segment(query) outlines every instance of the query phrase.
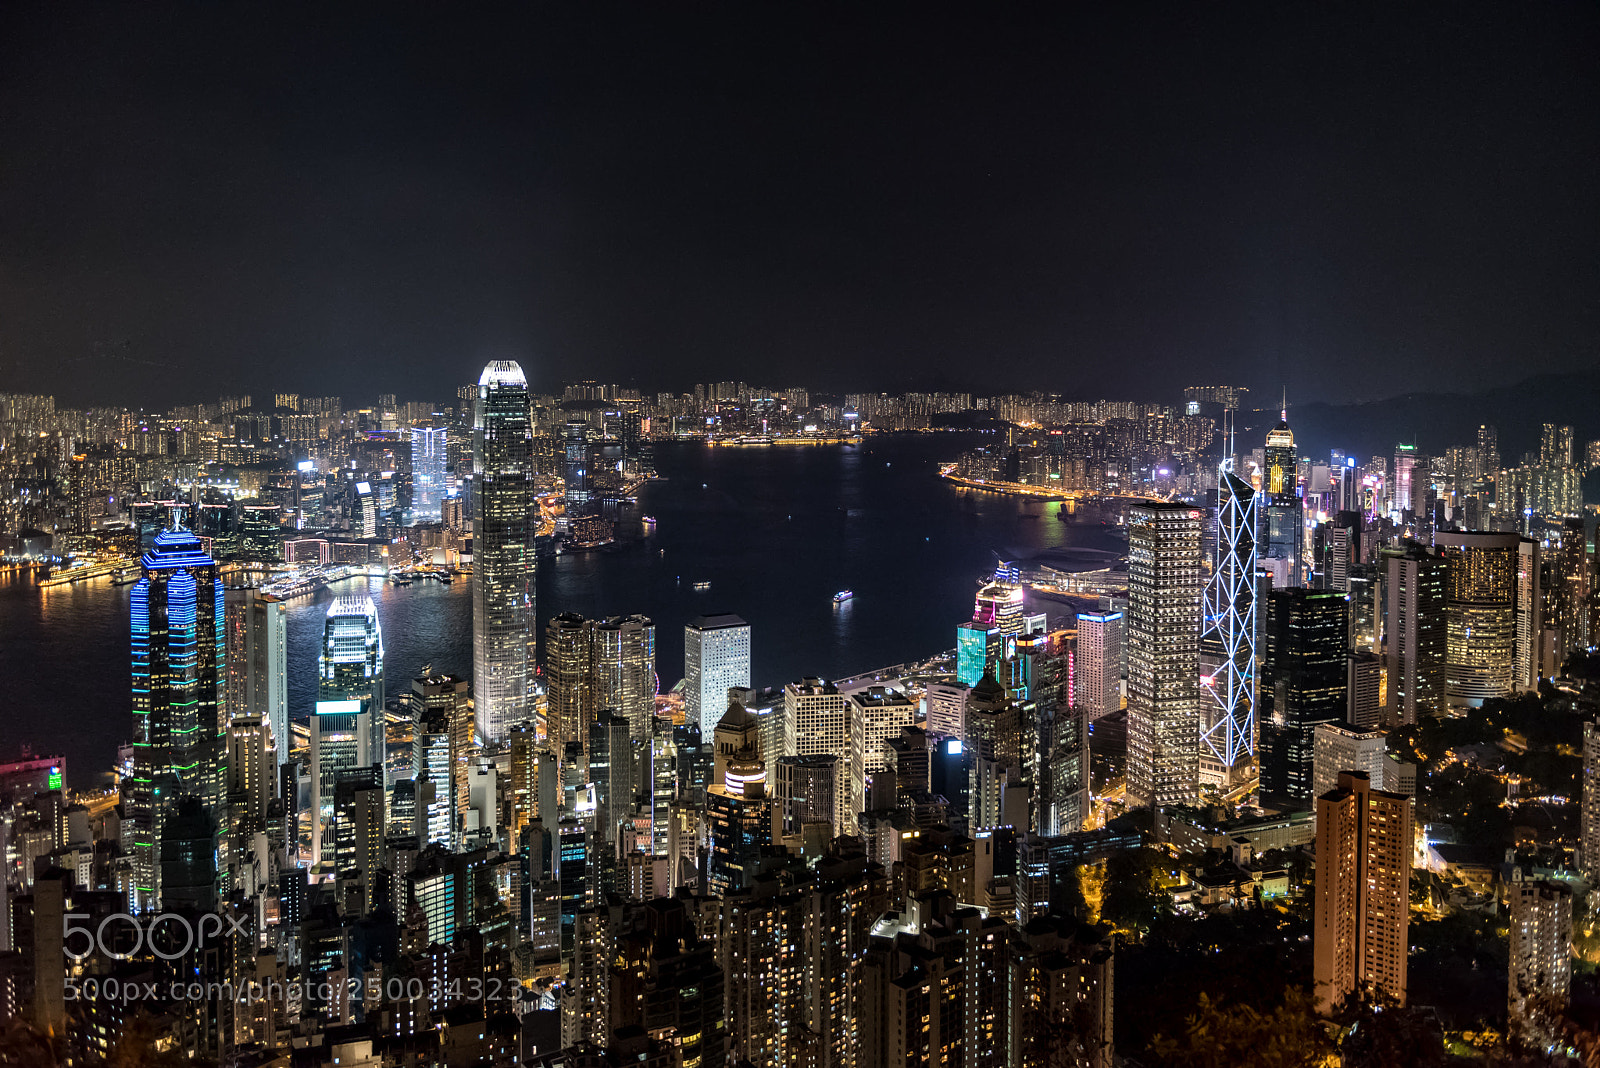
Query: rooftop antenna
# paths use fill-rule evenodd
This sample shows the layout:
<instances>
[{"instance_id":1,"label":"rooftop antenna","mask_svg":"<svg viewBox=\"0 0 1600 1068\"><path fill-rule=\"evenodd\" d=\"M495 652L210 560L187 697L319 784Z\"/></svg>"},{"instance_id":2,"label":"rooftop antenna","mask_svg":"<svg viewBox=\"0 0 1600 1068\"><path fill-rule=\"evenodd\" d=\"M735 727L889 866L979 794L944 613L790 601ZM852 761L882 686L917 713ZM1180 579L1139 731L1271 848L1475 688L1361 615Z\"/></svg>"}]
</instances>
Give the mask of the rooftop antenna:
<instances>
[{"instance_id":1,"label":"rooftop antenna","mask_svg":"<svg viewBox=\"0 0 1600 1068\"><path fill-rule=\"evenodd\" d=\"M1282 402L1280 412L1280 420L1286 424L1287 401L1286 396L1286 384L1282 392Z\"/></svg>"}]
</instances>

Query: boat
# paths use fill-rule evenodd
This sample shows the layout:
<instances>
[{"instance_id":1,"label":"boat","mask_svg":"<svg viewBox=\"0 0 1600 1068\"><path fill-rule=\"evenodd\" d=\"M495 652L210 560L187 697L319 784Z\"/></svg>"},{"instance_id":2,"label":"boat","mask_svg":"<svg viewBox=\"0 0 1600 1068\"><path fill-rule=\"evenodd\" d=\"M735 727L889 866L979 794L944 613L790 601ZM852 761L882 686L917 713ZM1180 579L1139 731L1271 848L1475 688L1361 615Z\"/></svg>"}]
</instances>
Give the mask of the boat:
<instances>
[{"instance_id":1,"label":"boat","mask_svg":"<svg viewBox=\"0 0 1600 1068\"><path fill-rule=\"evenodd\" d=\"M847 589L837 592L833 597L834 604L841 604L853 598L854 595L852 590Z\"/></svg>"},{"instance_id":2,"label":"boat","mask_svg":"<svg viewBox=\"0 0 1600 1068\"><path fill-rule=\"evenodd\" d=\"M692 587L695 592L704 592L709 591L711 584L709 581L703 581L699 582L695 582Z\"/></svg>"},{"instance_id":3,"label":"boat","mask_svg":"<svg viewBox=\"0 0 1600 1068\"><path fill-rule=\"evenodd\" d=\"M138 581L141 576L140 568L125 568L114 573L113 578L113 584L117 586L124 586L132 584Z\"/></svg>"}]
</instances>

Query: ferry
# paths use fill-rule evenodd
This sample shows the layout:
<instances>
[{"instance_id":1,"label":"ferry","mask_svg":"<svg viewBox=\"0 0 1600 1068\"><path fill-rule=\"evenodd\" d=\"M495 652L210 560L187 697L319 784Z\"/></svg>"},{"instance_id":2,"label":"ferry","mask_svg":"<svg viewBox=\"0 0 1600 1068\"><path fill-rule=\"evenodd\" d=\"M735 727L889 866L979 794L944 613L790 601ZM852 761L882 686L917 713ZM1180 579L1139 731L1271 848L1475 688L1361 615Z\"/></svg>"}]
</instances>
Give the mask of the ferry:
<instances>
[{"instance_id":1,"label":"ferry","mask_svg":"<svg viewBox=\"0 0 1600 1068\"><path fill-rule=\"evenodd\" d=\"M692 589L696 592L704 592L709 591L711 584L709 581L694 582Z\"/></svg>"},{"instance_id":2,"label":"ferry","mask_svg":"<svg viewBox=\"0 0 1600 1068\"><path fill-rule=\"evenodd\" d=\"M833 597L834 604L841 604L851 599L854 595L852 590L847 589L837 592Z\"/></svg>"}]
</instances>

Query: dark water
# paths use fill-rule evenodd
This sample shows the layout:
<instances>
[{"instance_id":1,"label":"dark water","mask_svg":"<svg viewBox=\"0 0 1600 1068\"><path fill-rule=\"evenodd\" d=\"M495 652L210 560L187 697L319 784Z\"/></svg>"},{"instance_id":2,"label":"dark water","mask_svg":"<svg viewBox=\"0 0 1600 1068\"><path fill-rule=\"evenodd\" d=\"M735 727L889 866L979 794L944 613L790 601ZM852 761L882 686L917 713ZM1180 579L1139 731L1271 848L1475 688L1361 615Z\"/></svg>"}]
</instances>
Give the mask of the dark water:
<instances>
[{"instance_id":1,"label":"dark water","mask_svg":"<svg viewBox=\"0 0 1600 1068\"><path fill-rule=\"evenodd\" d=\"M540 562L540 619L565 610L591 616L638 612L656 620L660 685L670 687L682 676L682 625L691 616L733 611L752 623L753 682L769 686L810 674L833 678L920 658L954 646L954 625L970 616L975 581L997 559L1050 551L1121 548L1115 534L1095 523L1060 523L1057 504L962 490L938 479L936 465L979 439L964 435L913 435L876 439L866 446L747 449L674 444L657 448L657 466L665 479L643 489L637 513L656 517L655 534L622 552L578 554ZM127 588L103 582L50 590L0 577L0 666L10 699L0 711L0 759L12 757L22 745L65 754L74 783L90 784L128 734ZM398 587L358 579L293 602L288 621L291 715L307 716L315 699L315 663L322 616L334 596L369 588L380 608L391 693L430 662L436 670L471 673L470 588L466 581ZM1029 609L1063 616L1068 606L1042 600ZM832 604L833 593L848 586L857 596L842 606Z\"/></svg>"}]
</instances>

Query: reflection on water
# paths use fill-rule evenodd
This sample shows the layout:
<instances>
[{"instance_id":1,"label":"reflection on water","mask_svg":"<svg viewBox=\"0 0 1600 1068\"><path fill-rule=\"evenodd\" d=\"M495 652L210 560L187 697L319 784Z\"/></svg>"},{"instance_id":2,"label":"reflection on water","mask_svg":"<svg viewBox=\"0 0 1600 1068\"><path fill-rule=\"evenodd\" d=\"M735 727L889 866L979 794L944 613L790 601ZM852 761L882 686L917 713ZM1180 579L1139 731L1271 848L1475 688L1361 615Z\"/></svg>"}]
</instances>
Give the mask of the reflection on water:
<instances>
[{"instance_id":1,"label":"reflection on water","mask_svg":"<svg viewBox=\"0 0 1600 1068\"><path fill-rule=\"evenodd\" d=\"M769 686L807 675L836 677L919 658L953 646L955 624L970 616L975 579L1000 557L1024 558L1042 553L1069 559L1085 550L1119 550L1119 533L1097 522L1062 523L1058 504L957 488L936 478L937 463L978 442L974 435L907 435L853 447L711 449L698 445L658 445L656 462L665 479L644 487L637 510L658 520L648 539L616 553L590 552L541 561L538 589L540 620L566 610L590 616L641 612L658 623L658 672L665 687L682 677L682 626L692 615L735 612L752 623L753 682ZM128 734L127 589L103 581L43 591L24 580L0 577L0 661L18 704L0 715L0 757L12 754L24 742L65 752L73 781L84 784L112 761L115 748ZM346 582L294 602L288 617L291 715L307 716L315 702L317 645L327 604L336 596L366 588L379 606L392 694L428 663L440 671L471 672L470 582L393 587L365 578ZM1067 606L1042 600L1031 607L1061 617ZM848 587L856 597L836 605L832 594Z\"/></svg>"}]
</instances>

